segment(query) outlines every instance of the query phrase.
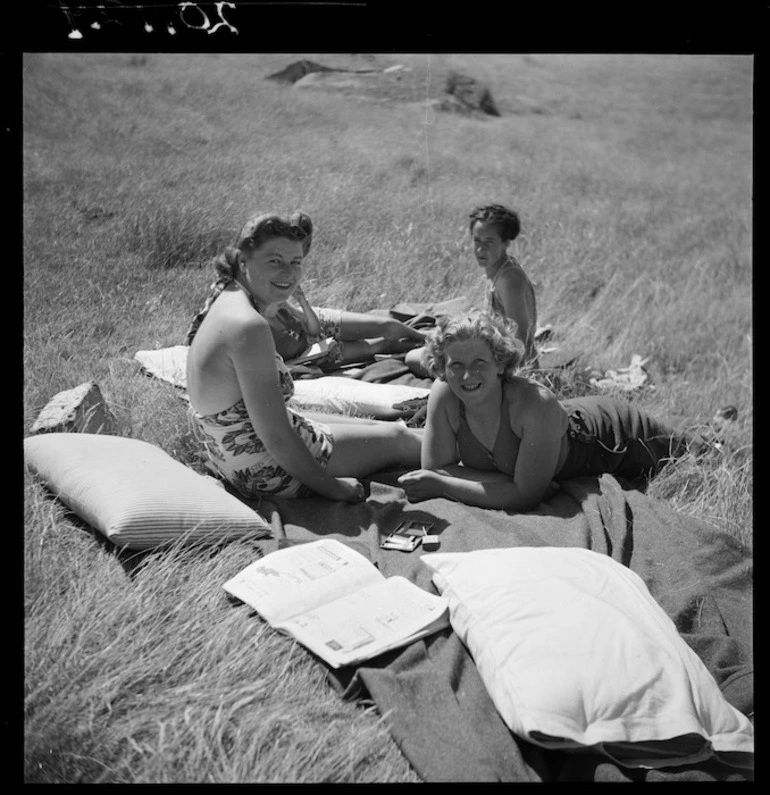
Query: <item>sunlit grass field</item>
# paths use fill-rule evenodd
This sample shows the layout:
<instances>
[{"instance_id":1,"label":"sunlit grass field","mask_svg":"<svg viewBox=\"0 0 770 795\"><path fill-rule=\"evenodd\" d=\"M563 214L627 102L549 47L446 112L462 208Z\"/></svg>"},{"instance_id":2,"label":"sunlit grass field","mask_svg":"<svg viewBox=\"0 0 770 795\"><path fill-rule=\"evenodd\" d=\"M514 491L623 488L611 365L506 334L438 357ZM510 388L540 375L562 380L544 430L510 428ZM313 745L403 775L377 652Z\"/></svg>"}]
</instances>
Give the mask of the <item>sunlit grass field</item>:
<instances>
[{"instance_id":1,"label":"sunlit grass field","mask_svg":"<svg viewBox=\"0 0 770 795\"><path fill-rule=\"evenodd\" d=\"M633 397L654 413L704 427L722 405L736 405L739 418L726 429L722 453L672 464L647 492L734 535L752 546L752 58L747 56L353 55L117 54L25 55L23 76L24 434L54 393L95 379L117 419L120 434L152 442L186 463L194 463L183 405L171 387L141 374L135 352L179 344L213 277L207 260L232 239L246 217L257 211L303 209L317 229L306 265L306 290L313 303L363 311L409 301L483 297L483 280L470 251L465 218L476 203L501 202L519 210L523 230L513 250L537 286L539 323L553 325L553 344L580 357L551 384L562 395L590 390L584 373L628 366L633 353L646 357L650 385ZM25 781L30 782L188 783L418 781L374 709L342 702L325 681L322 669L303 649L227 605L220 583L254 556L246 543L232 543L215 555L199 549L152 553L129 578L122 564L25 475ZM304 90L264 79L300 57L344 68L408 66L386 99ZM433 109L451 68L487 83L502 116L466 117Z\"/></svg>"}]
</instances>

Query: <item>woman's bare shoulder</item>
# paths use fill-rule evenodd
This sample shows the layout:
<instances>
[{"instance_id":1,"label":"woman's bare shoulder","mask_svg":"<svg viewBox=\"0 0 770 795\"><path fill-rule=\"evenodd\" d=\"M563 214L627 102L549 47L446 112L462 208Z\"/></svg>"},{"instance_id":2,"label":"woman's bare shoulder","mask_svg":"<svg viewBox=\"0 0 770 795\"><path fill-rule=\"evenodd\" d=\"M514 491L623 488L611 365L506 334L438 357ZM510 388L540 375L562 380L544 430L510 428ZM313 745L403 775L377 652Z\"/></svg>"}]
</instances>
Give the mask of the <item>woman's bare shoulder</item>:
<instances>
[{"instance_id":1,"label":"woman's bare shoulder","mask_svg":"<svg viewBox=\"0 0 770 795\"><path fill-rule=\"evenodd\" d=\"M446 381L436 378L431 386L430 395L430 401L435 404L445 405L458 400L447 383Z\"/></svg>"},{"instance_id":2,"label":"woman's bare shoulder","mask_svg":"<svg viewBox=\"0 0 770 795\"><path fill-rule=\"evenodd\" d=\"M515 262L512 265L504 267L499 276L498 281L498 285L503 285L515 289L520 289L524 286L530 283L529 278L519 263Z\"/></svg>"},{"instance_id":3,"label":"woman's bare shoulder","mask_svg":"<svg viewBox=\"0 0 770 795\"><path fill-rule=\"evenodd\" d=\"M515 377L509 385L507 394L508 398L511 424L512 429L521 437L525 434L535 431L539 433L546 431L561 434L567 429L567 415L556 396L546 387L522 377Z\"/></svg>"},{"instance_id":4,"label":"woman's bare shoulder","mask_svg":"<svg viewBox=\"0 0 770 795\"><path fill-rule=\"evenodd\" d=\"M213 306L210 314L218 333L223 334L234 339L238 339L244 335L259 334L269 334L269 325L266 319L258 312L254 308L245 295L239 292L228 292L223 293L216 301Z\"/></svg>"},{"instance_id":5,"label":"woman's bare shoulder","mask_svg":"<svg viewBox=\"0 0 770 795\"><path fill-rule=\"evenodd\" d=\"M545 386L522 376L514 376L506 381L506 395L511 406L516 405L520 411L553 411L560 408L560 404L555 394Z\"/></svg>"},{"instance_id":6,"label":"woman's bare shoulder","mask_svg":"<svg viewBox=\"0 0 770 795\"><path fill-rule=\"evenodd\" d=\"M457 419L459 416L459 400L446 382L437 378L432 385L429 398L430 411L435 414L442 414L449 419L450 423L453 427L457 424Z\"/></svg>"}]
</instances>

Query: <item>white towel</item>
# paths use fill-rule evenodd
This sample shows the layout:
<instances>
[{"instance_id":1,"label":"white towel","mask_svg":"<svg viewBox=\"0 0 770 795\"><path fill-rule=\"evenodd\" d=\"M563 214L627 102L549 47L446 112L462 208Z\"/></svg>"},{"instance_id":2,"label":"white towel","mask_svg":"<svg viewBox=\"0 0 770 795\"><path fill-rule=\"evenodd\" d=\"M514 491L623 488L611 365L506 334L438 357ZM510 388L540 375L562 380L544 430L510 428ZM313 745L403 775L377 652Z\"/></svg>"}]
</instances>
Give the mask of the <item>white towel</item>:
<instances>
[{"instance_id":1,"label":"white towel","mask_svg":"<svg viewBox=\"0 0 770 795\"><path fill-rule=\"evenodd\" d=\"M295 380L295 394L288 404L293 408L353 416L372 417L378 419L395 419L407 413L393 408L394 404L428 395L429 389L415 386L364 382L353 379L333 376L325 376L314 379ZM163 349L138 351L134 357L149 374L182 389L186 389L186 362L189 346L178 345Z\"/></svg>"}]
</instances>

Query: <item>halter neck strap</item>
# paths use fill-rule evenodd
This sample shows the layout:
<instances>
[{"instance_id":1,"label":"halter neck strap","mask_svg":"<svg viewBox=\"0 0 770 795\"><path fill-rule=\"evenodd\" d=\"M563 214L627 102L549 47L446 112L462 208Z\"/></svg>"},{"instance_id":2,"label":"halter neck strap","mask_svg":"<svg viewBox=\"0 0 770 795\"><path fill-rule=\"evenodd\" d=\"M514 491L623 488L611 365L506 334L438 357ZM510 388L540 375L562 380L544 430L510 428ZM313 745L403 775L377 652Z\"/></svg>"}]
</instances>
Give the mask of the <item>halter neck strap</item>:
<instances>
[{"instance_id":1,"label":"halter neck strap","mask_svg":"<svg viewBox=\"0 0 770 795\"><path fill-rule=\"evenodd\" d=\"M233 283L237 284L247 295L256 311L259 311L252 295L242 284L231 275L227 274L220 274L216 280L211 285L206 299L202 307L194 317L188 329L185 341L186 345L190 345L201 324L208 313L214 302L229 285Z\"/></svg>"}]
</instances>

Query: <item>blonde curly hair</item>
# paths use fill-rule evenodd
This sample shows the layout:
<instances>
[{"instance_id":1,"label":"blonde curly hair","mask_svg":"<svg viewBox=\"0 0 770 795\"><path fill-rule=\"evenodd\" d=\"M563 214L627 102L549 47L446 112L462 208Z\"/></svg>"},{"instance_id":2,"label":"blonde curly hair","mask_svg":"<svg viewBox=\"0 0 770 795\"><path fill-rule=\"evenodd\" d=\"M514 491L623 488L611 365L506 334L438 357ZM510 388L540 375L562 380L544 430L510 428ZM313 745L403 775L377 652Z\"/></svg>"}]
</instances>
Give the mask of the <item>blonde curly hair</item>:
<instances>
[{"instance_id":1,"label":"blonde curly hair","mask_svg":"<svg viewBox=\"0 0 770 795\"><path fill-rule=\"evenodd\" d=\"M422 356L422 363L433 378L445 380L446 358L446 348L449 343L481 340L487 344L497 365L503 369L502 378L513 376L523 360L525 349L523 343L516 337L517 325L512 319L479 311L458 315L449 315L440 317L434 330L427 338Z\"/></svg>"}]
</instances>

